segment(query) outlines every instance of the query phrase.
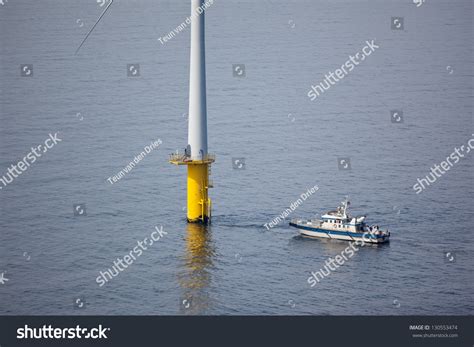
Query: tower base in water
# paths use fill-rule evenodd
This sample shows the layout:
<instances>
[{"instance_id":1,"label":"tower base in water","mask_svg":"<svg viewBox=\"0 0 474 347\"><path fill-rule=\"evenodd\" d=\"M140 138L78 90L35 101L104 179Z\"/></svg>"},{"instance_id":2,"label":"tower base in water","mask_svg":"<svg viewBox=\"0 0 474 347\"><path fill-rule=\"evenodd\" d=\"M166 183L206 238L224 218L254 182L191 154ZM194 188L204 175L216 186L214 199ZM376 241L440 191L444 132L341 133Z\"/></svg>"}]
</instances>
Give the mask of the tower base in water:
<instances>
[{"instance_id":1,"label":"tower base in water","mask_svg":"<svg viewBox=\"0 0 474 347\"><path fill-rule=\"evenodd\" d=\"M196 223L209 224L211 221L211 200L208 194L208 189L213 187L212 182L209 178L211 165L215 160L215 156L208 154L201 160L192 160L189 156L177 153L170 156L169 162L176 165L187 165L188 172L187 179L187 221L190 223Z\"/></svg>"}]
</instances>

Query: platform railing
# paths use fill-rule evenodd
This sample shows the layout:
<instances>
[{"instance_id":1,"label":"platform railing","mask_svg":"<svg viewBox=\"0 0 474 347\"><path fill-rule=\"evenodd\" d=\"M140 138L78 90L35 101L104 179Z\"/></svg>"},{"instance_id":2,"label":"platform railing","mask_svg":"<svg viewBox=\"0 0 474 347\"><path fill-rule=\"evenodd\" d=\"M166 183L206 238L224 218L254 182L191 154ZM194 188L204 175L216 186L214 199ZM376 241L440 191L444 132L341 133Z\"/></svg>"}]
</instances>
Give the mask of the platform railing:
<instances>
[{"instance_id":1,"label":"platform railing","mask_svg":"<svg viewBox=\"0 0 474 347\"><path fill-rule=\"evenodd\" d=\"M173 153L169 155L169 161L183 161L187 158L190 158L185 155L186 154L180 153Z\"/></svg>"},{"instance_id":2,"label":"platform railing","mask_svg":"<svg viewBox=\"0 0 474 347\"><path fill-rule=\"evenodd\" d=\"M169 156L169 161L172 162L178 162L182 163L191 162L206 162L210 163L214 162L216 158L215 154L208 154L204 155L201 159L198 159L192 160L190 156L183 153L175 152L177 153L171 153Z\"/></svg>"}]
</instances>

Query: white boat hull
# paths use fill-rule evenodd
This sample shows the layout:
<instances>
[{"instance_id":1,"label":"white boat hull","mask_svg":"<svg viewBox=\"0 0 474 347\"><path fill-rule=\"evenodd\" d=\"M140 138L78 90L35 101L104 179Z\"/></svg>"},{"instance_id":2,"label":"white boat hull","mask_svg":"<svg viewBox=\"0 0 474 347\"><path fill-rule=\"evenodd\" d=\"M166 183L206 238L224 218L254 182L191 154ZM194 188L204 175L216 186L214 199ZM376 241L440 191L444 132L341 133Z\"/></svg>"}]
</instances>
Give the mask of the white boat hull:
<instances>
[{"instance_id":1,"label":"white boat hull","mask_svg":"<svg viewBox=\"0 0 474 347\"><path fill-rule=\"evenodd\" d=\"M367 243L384 243L389 241L390 235L377 235L369 232L365 233L359 233L347 231L341 231L321 229L313 227L305 226L301 226L297 224L291 223L289 224L297 228L300 232L302 236L314 238L327 238L340 240L353 241L357 241Z\"/></svg>"}]
</instances>

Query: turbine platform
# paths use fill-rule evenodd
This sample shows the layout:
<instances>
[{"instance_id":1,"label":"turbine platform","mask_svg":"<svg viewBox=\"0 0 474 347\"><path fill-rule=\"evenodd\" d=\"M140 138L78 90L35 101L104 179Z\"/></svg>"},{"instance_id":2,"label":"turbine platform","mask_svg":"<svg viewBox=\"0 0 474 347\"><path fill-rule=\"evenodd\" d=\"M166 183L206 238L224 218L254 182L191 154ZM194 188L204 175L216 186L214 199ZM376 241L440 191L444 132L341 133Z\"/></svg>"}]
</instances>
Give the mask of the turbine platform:
<instances>
[{"instance_id":1,"label":"turbine platform","mask_svg":"<svg viewBox=\"0 0 474 347\"><path fill-rule=\"evenodd\" d=\"M191 157L185 154L179 153L172 153L169 158L169 162L172 164L179 165L194 165L211 164L215 162L216 156L213 154L209 154L205 155L202 159L195 160L191 159Z\"/></svg>"}]
</instances>

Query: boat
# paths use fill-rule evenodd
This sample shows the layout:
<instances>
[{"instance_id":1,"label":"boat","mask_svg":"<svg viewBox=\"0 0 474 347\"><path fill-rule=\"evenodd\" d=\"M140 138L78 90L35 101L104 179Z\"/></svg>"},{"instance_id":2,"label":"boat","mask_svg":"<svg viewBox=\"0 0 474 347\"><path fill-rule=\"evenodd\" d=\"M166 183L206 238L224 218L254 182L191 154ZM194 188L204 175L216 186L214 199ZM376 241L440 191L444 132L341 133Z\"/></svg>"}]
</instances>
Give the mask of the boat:
<instances>
[{"instance_id":1,"label":"boat","mask_svg":"<svg viewBox=\"0 0 474 347\"><path fill-rule=\"evenodd\" d=\"M370 225L365 222L366 216L351 216L348 212L350 201L346 198L336 210L328 212L320 217L322 219L312 219L308 220L302 219L293 219L289 224L299 230L302 236L314 238L326 238L351 241L360 241L366 243L384 243L389 241L390 235L390 231L380 229L378 225Z\"/></svg>"}]
</instances>

